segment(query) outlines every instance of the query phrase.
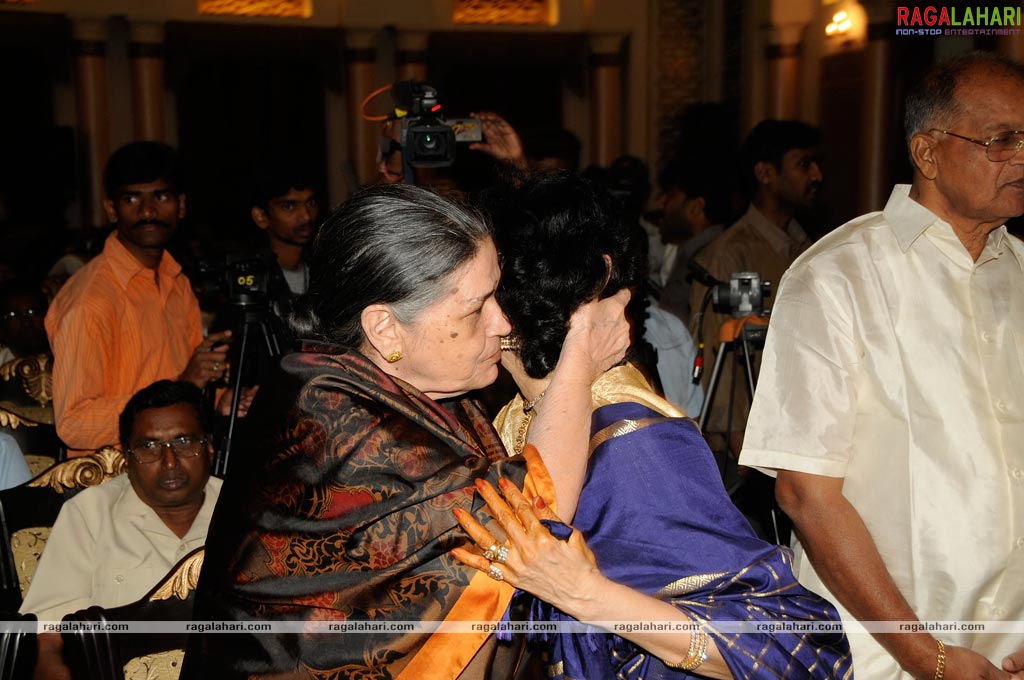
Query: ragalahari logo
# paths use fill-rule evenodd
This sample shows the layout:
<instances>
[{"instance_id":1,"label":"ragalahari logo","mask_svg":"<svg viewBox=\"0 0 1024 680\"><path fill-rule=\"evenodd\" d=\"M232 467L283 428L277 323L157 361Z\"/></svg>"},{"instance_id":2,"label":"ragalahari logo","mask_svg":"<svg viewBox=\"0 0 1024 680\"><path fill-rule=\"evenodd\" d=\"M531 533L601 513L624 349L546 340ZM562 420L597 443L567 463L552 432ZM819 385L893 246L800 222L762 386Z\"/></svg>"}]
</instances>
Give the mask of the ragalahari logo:
<instances>
[{"instance_id":1,"label":"ragalahari logo","mask_svg":"<svg viewBox=\"0 0 1024 680\"><path fill-rule=\"evenodd\" d=\"M896 34L908 36L957 35L1015 35L1020 32L1022 13L1020 6L905 6L901 5L896 8Z\"/></svg>"}]
</instances>

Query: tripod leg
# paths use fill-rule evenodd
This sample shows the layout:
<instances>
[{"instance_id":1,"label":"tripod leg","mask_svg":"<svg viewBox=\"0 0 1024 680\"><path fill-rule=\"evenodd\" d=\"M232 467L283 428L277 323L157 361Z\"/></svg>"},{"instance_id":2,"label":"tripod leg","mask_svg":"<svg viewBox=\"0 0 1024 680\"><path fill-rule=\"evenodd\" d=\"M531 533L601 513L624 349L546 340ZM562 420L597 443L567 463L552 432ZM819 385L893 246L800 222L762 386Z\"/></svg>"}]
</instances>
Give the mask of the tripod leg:
<instances>
[{"instance_id":1,"label":"tripod leg","mask_svg":"<svg viewBox=\"0 0 1024 680\"><path fill-rule=\"evenodd\" d=\"M719 347L715 362L705 395L698 421L698 425L703 433L705 429L720 378L725 355L731 351L731 347L729 343L724 343Z\"/></svg>"},{"instance_id":2,"label":"tripod leg","mask_svg":"<svg viewBox=\"0 0 1024 680\"><path fill-rule=\"evenodd\" d=\"M250 330L250 323L243 323L238 362L238 366L234 367L232 400L227 433L222 443L221 450L215 461L214 474L223 477L226 473L233 435L241 393L241 384Z\"/></svg>"},{"instance_id":3,"label":"tripod leg","mask_svg":"<svg viewBox=\"0 0 1024 680\"><path fill-rule=\"evenodd\" d=\"M746 336L741 334L742 340L742 351L747 381L747 385L750 402L752 404L754 393L756 386L756 375L753 364L753 350L748 341Z\"/></svg>"},{"instance_id":4,"label":"tripod leg","mask_svg":"<svg viewBox=\"0 0 1024 680\"><path fill-rule=\"evenodd\" d=\"M260 329L264 339L269 358L280 356L281 352L277 337L270 324L267 320L263 320L259 322L260 324Z\"/></svg>"}]
</instances>

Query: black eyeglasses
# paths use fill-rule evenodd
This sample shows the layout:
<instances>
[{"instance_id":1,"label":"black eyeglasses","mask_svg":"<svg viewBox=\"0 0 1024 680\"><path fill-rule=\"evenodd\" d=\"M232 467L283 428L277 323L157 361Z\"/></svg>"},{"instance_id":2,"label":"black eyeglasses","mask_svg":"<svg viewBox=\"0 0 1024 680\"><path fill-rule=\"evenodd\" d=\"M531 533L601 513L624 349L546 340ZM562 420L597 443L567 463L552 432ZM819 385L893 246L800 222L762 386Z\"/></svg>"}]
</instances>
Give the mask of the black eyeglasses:
<instances>
[{"instance_id":1,"label":"black eyeglasses","mask_svg":"<svg viewBox=\"0 0 1024 680\"><path fill-rule=\"evenodd\" d=\"M203 451L205 446L211 441L207 437L199 438L188 436L183 436L164 442L151 442L126 449L124 453L134 456L139 463L147 464L157 462L163 458L165 448L170 448L178 459L185 459L197 456Z\"/></svg>"},{"instance_id":2,"label":"black eyeglasses","mask_svg":"<svg viewBox=\"0 0 1024 680\"><path fill-rule=\"evenodd\" d=\"M987 158L993 162L1005 162L1017 155L1024 146L1024 131L1018 130L1005 132L986 140L972 138L949 131L934 128L930 130L971 142L985 148Z\"/></svg>"}]
</instances>

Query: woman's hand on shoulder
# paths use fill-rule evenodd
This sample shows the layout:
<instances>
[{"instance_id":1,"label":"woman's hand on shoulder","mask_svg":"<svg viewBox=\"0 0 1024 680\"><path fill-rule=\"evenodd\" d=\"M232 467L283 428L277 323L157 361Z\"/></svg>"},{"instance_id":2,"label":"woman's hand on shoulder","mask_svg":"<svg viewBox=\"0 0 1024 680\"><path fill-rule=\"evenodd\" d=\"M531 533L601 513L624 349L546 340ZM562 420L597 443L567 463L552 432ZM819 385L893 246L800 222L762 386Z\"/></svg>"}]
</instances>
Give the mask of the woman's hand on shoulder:
<instances>
[{"instance_id":1,"label":"woman's hand on shoulder","mask_svg":"<svg viewBox=\"0 0 1024 680\"><path fill-rule=\"evenodd\" d=\"M557 538L541 523L541 519L561 521L539 497L533 504L510 482L500 478L499 483L505 498L487 481L477 480L477 490L486 501L490 512L507 536L507 553L487 556L460 547L451 551L452 556L467 565L522 589L572 615L586 609L586 603L599 597L604 579L597 567L595 558L578 531L574 531L567 541ZM470 514L462 510L455 510L456 519L483 552L498 544L494 536Z\"/></svg>"},{"instance_id":2,"label":"woman's hand on shoulder","mask_svg":"<svg viewBox=\"0 0 1024 680\"><path fill-rule=\"evenodd\" d=\"M631 296L630 291L624 289L612 296L601 300L593 300L579 307L573 314L570 320L570 327L564 343L560 360L568 357L587 362L593 380L622 361L630 343L630 327L625 312Z\"/></svg>"}]
</instances>

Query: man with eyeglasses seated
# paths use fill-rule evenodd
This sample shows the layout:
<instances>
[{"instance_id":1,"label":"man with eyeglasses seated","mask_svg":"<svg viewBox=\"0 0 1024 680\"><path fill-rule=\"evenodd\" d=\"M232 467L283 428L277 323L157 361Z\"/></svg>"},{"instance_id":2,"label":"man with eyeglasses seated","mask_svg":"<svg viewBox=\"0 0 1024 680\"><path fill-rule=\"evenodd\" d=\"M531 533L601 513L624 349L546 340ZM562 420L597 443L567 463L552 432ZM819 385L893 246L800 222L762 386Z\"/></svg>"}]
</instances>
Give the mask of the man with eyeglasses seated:
<instances>
[{"instance_id":1,"label":"man with eyeglasses seated","mask_svg":"<svg viewBox=\"0 0 1024 680\"><path fill-rule=\"evenodd\" d=\"M973 623L1024 621L1024 244L1006 232L1005 221L1024 212L1024 66L987 53L972 53L935 65L907 95L905 138L914 168L912 185L896 185L884 209L840 226L797 259L781 280L740 462L777 472L776 498L793 521L799 541L793 566L801 583L836 603L843 619L876 622L869 632L849 635L856 677L877 680L912 678L1010 678L998 665L1022 641L1016 627ZM930 627L896 622L948 622Z\"/></svg>"},{"instance_id":2,"label":"man with eyeglasses seated","mask_svg":"<svg viewBox=\"0 0 1024 680\"><path fill-rule=\"evenodd\" d=\"M51 532L20 611L35 613L40 620L60 620L65 614L93 605L112 607L134 602L149 591L182 557L205 543L208 526L221 486L221 480L210 476L213 449L207 433L200 389L190 382L161 380L141 390L130 399L120 417L120 435L127 466L126 474L97 486L84 489L63 506Z\"/></svg>"}]
</instances>

